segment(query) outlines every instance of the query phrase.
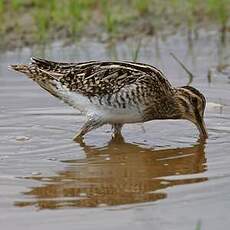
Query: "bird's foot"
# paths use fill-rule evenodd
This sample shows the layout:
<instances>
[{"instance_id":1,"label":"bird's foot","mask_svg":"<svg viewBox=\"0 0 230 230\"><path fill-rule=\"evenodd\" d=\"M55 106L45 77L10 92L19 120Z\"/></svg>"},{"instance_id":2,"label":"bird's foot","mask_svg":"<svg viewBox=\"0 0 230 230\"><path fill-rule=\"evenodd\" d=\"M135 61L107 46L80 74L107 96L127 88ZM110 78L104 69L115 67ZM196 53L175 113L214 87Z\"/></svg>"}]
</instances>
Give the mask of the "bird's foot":
<instances>
[{"instance_id":1,"label":"bird's foot","mask_svg":"<svg viewBox=\"0 0 230 230\"><path fill-rule=\"evenodd\" d=\"M117 143L117 144L126 142L124 140L124 138L121 133L113 133L112 136L111 142L113 143Z\"/></svg>"}]
</instances>

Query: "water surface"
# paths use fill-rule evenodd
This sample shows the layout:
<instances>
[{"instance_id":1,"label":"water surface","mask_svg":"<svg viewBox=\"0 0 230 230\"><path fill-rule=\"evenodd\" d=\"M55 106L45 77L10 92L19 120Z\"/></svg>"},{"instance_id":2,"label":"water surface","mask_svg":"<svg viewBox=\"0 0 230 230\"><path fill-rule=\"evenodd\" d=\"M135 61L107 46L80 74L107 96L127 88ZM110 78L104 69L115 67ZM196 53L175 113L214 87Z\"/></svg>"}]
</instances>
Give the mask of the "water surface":
<instances>
[{"instance_id":1,"label":"water surface","mask_svg":"<svg viewBox=\"0 0 230 230\"><path fill-rule=\"evenodd\" d=\"M172 35L163 39L144 38L137 61L153 64L162 69L174 86L186 85L188 81L187 75L168 53L173 52L192 70L195 76L191 84L201 90L207 98L208 103L205 116L209 134L209 138L206 143L199 142L196 128L187 121L154 121L143 124L126 125L123 132L124 138L118 141L112 139L110 127L106 126L87 135L84 143L76 143L71 140L73 136L83 123L84 117L78 112L64 104L41 89L33 82L21 75L7 70L8 64L28 62L31 55L41 56L60 61L113 60L131 60L133 52L138 41L128 40L111 47L99 43L86 40L69 47L63 47L56 43L50 47L18 50L1 54L0 59L0 198L0 223L4 229L81 229L195 229L197 223L201 222L202 230L227 229L230 223L229 217L230 205L230 98L229 43L221 45L216 32L199 31L199 36L191 45L183 33Z\"/></svg>"}]
</instances>

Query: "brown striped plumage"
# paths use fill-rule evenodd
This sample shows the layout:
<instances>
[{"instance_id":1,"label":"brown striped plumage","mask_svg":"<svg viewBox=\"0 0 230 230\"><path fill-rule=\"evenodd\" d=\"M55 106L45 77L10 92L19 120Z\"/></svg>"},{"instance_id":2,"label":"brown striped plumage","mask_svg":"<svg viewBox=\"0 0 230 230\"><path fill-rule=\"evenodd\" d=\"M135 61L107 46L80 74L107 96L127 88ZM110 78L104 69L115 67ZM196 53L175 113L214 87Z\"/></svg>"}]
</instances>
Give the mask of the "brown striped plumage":
<instances>
[{"instance_id":1,"label":"brown striped plumage","mask_svg":"<svg viewBox=\"0 0 230 230\"><path fill-rule=\"evenodd\" d=\"M32 63L29 65L12 65L12 68L26 74L41 86L55 96L60 98L69 104L81 110L88 118L85 124L77 136L82 136L91 130L104 124L109 123L113 125L115 133L119 133L123 124L128 123L142 122L157 119L187 119L196 124L203 136L207 136L203 120L205 105L205 98L199 91L192 87L187 87L176 88L172 87L161 71L150 65L131 62L101 62L93 61L81 63L58 63L36 58L32 58Z\"/></svg>"}]
</instances>

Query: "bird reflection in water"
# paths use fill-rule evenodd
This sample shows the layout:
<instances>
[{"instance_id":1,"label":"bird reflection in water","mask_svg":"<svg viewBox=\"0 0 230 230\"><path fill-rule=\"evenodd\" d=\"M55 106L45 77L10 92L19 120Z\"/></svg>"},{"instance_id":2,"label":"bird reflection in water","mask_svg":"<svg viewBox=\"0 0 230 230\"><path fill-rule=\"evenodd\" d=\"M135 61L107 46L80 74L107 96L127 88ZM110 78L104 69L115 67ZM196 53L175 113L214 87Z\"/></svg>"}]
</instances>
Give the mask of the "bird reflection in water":
<instances>
[{"instance_id":1,"label":"bird reflection in water","mask_svg":"<svg viewBox=\"0 0 230 230\"><path fill-rule=\"evenodd\" d=\"M113 138L106 146L98 148L99 147L88 146L83 143L81 145L86 155L85 159L68 160L64 161L67 164L65 170L56 173L58 175L47 177L35 176L26 178L41 181L42 185L33 188L29 191L24 193L26 197L26 201L18 201L14 204L19 207L31 206L35 206L40 209L54 209L68 207L94 207L120 205L137 203L154 201L166 198L167 194L163 189L173 186L202 182L208 179L205 177L196 177L190 174L203 173L206 169L205 160L204 144L198 143L191 147L155 150L153 148L137 144L127 143L121 138L118 140ZM185 177L184 175L191 175Z\"/></svg>"}]
</instances>

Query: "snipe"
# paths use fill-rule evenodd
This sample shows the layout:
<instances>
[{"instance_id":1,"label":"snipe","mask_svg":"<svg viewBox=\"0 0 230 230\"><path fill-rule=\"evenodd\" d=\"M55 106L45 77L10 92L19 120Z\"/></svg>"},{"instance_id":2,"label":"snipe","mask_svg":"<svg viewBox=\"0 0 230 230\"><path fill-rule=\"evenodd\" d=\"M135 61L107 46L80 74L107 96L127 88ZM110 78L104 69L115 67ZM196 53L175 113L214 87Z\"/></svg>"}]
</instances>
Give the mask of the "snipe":
<instances>
[{"instance_id":1,"label":"snipe","mask_svg":"<svg viewBox=\"0 0 230 230\"><path fill-rule=\"evenodd\" d=\"M77 109L86 115L86 122L74 138L75 139L83 136L90 131L99 127L105 124L111 124L114 130L114 134L120 134L123 124L142 122L159 119L185 119L190 121L196 125L202 138L208 137L204 121L204 113L206 102L205 97L196 89L190 86L185 86L177 88L171 86L171 85L161 71L150 65L131 62L103 62L93 61L81 63L59 63L37 58L32 58L32 63L28 65L19 64L10 66L15 70L24 73L50 93Z\"/></svg>"}]
</instances>

